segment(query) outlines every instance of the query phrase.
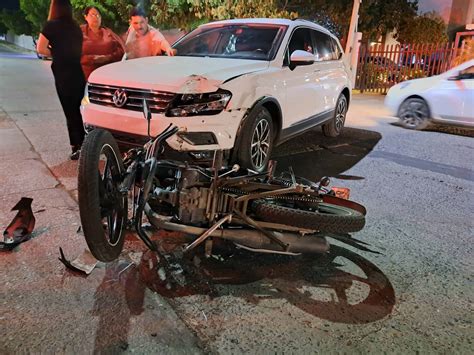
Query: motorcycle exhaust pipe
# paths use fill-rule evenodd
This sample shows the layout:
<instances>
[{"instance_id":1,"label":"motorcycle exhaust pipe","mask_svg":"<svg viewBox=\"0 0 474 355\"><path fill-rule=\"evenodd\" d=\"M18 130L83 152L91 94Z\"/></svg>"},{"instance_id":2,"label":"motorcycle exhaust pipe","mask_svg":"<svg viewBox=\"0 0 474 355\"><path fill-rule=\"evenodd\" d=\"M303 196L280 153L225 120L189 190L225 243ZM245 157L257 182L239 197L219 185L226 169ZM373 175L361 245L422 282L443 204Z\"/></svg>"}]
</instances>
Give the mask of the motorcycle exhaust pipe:
<instances>
[{"instance_id":1,"label":"motorcycle exhaust pipe","mask_svg":"<svg viewBox=\"0 0 474 355\"><path fill-rule=\"evenodd\" d=\"M275 237L279 239L284 243L288 245L288 249L283 252L281 246L271 241L268 237L258 230L242 229L217 229L208 236L225 239L246 247L255 251L270 251L280 253L326 253L329 249L329 244L323 235L309 235L301 236L300 234L288 232L280 232L272 231ZM167 230L181 232L199 236L206 232L207 229L198 227L179 224L171 222L165 217L158 214L152 211L147 204L144 211L148 217L150 222L157 227Z\"/></svg>"},{"instance_id":2,"label":"motorcycle exhaust pipe","mask_svg":"<svg viewBox=\"0 0 474 355\"><path fill-rule=\"evenodd\" d=\"M251 249L255 249L286 253L315 253L319 254L328 252L329 248L329 244L324 237L317 235L308 235L302 236L295 233L272 231L272 234L282 242L288 245L288 249L285 251L282 250L281 246L271 241L268 237L258 230L248 230L226 229L221 231L220 237Z\"/></svg>"}]
</instances>

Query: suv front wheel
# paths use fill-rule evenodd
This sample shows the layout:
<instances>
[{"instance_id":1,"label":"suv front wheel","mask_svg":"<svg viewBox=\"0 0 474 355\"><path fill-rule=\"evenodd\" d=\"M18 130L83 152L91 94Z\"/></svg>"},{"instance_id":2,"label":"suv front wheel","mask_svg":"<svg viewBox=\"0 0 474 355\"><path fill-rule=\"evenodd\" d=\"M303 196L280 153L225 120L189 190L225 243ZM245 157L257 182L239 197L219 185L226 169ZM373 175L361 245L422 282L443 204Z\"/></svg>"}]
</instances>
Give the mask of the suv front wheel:
<instances>
[{"instance_id":1,"label":"suv front wheel","mask_svg":"<svg viewBox=\"0 0 474 355\"><path fill-rule=\"evenodd\" d=\"M263 107L256 107L249 115L245 121L240 133L240 138L237 150L237 161L242 167L251 169L260 172L264 171L268 163L273 146L274 129L271 115L267 109Z\"/></svg>"},{"instance_id":2,"label":"suv front wheel","mask_svg":"<svg viewBox=\"0 0 474 355\"><path fill-rule=\"evenodd\" d=\"M327 123L323 125L323 134L328 137L336 137L340 135L343 129L345 122L347 110L348 109L347 100L344 94L341 94L338 99L336 106L334 117Z\"/></svg>"}]
</instances>

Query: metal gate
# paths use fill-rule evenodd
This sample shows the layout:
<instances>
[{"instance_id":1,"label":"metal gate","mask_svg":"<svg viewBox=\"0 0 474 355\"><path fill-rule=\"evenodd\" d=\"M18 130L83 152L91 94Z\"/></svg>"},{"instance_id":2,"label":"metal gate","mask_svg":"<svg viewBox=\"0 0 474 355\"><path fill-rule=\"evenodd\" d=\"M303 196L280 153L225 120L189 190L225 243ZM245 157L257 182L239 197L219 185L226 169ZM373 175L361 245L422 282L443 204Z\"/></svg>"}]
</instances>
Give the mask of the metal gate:
<instances>
[{"instance_id":1,"label":"metal gate","mask_svg":"<svg viewBox=\"0 0 474 355\"><path fill-rule=\"evenodd\" d=\"M363 92L386 93L390 87L402 81L417 78L425 77L439 74L445 71L451 67L451 63L456 53L454 43L446 43L442 44L421 44L389 45L361 46L359 53L355 88Z\"/></svg>"}]
</instances>

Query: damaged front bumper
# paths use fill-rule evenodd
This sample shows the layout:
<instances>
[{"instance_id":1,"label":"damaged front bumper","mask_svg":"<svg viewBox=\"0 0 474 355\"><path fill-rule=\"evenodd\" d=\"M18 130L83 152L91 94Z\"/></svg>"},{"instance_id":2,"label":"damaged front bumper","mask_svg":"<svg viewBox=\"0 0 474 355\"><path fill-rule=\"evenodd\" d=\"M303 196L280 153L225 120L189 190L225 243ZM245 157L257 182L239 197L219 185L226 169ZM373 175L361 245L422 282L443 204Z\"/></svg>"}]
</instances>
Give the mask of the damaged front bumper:
<instances>
[{"instance_id":1,"label":"damaged front bumper","mask_svg":"<svg viewBox=\"0 0 474 355\"><path fill-rule=\"evenodd\" d=\"M172 137L167 140L168 145L173 149L179 151L200 151L229 150L234 147L235 138L240 124L245 111L241 110L234 110L230 111L224 111L216 115L184 117L167 117L163 114L152 114L150 132L153 137L158 134L171 124L178 126L180 130L178 134ZM139 112L127 110L122 110L110 107L89 103L81 107L83 119L86 127L94 127L101 128L116 132L123 136L138 137L142 137L146 142L147 126L147 121L143 118L143 114Z\"/></svg>"}]
</instances>

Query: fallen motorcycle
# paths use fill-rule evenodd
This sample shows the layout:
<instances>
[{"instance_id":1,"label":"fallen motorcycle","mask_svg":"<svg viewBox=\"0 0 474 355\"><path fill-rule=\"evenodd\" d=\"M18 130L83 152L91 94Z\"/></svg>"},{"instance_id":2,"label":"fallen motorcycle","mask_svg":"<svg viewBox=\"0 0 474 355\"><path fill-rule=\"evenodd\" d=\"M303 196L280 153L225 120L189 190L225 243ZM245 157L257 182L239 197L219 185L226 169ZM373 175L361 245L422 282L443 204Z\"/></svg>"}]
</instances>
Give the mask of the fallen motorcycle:
<instances>
[{"instance_id":1,"label":"fallen motorcycle","mask_svg":"<svg viewBox=\"0 0 474 355\"><path fill-rule=\"evenodd\" d=\"M205 167L161 158L163 143L170 137L178 132L178 128L170 126L155 138L149 137L151 116L145 99L143 105L145 118L148 122L149 141L142 147L130 149L123 158L113 137L107 130L95 129L86 136L81 152L78 179L78 192L81 221L85 238L91 252L98 260L107 262L116 259L122 251L127 228L133 227L137 234L151 250L157 251L157 245L145 229L146 219L155 228L191 236L189 243L183 244L183 252L187 252L204 243L207 255L211 255L213 242L217 238L226 240L252 252L297 255L303 253L325 253L330 249L325 235L356 232L364 227L366 210L362 205L336 196L333 190L328 188L329 178L324 178L316 183L294 175L292 171L275 176L275 163L271 161L267 172L259 173L236 165L225 167L222 151L215 151L212 167Z\"/></svg>"}]
</instances>

